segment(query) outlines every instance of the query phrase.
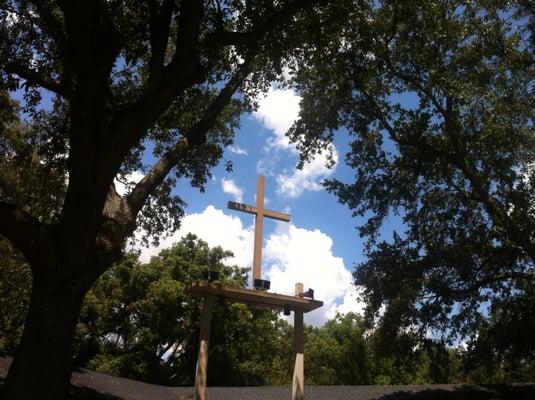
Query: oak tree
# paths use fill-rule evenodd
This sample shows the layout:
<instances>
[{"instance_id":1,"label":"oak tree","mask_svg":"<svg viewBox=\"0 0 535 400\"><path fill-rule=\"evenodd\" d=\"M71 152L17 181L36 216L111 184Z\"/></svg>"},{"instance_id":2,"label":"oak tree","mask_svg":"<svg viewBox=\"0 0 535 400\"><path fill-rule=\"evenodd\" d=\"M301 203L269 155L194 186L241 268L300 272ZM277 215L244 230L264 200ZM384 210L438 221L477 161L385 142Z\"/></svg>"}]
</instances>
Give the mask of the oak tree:
<instances>
[{"instance_id":1,"label":"oak tree","mask_svg":"<svg viewBox=\"0 0 535 400\"><path fill-rule=\"evenodd\" d=\"M225 147L230 144L241 113L253 109L255 96L281 75L284 68L294 60L293 51L300 43L315 38L307 33L317 31L336 9L333 5L302 0L268 1L202 0L92 1L32 1L2 0L0 4L0 79L3 90L23 90L22 109L29 128L22 147L3 147L3 160L16 161L21 150L28 151L45 171L49 166L65 171L58 175L64 185L50 193L51 203L38 212L19 200L19 185L2 185L0 204L0 234L20 250L31 267L33 280L32 293L24 331L5 384L6 396L11 399L57 399L65 394L69 382L73 337L84 296L99 276L121 257L124 242L138 226L152 235L176 227L183 212L183 203L171 190L178 183L202 187L212 167L220 160ZM129 191L121 196L113 183L116 178L126 182ZM142 169L145 177L138 183L129 182L129 174ZM143 155L151 150L155 161L147 166ZM43 95L52 101L41 102Z\"/></svg>"},{"instance_id":2,"label":"oak tree","mask_svg":"<svg viewBox=\"0 0 535 400\"><path fill-rule=\"evenodd\" d=\"M471 338L491 315L504 327L516 323L514 340L526 346L514 346L516 356L534 357L533 290L535 283L535 135L534 126L535 98L533 90L535 82L534 44L532 8L524 7L526 2L418 0L409 2L382 1L351 16L351 21L341 35L330 37L331 43L302 65L294 82L303 94L301 117L290 132L305 159L334 138L336 132L347 132L351 143L345 161L354 171L354 181L330 180L325 186L365 222L359 227L360 235L367 238L367 260L355 267L356 284L363 285L370 320L378 319L384 332L394 334L419 325L422 335ZM387 219L401 221L391 240L385 240L383 225ZM507 352L512 343L500 339L493 342Z\"/></svg>"}]
</instances>

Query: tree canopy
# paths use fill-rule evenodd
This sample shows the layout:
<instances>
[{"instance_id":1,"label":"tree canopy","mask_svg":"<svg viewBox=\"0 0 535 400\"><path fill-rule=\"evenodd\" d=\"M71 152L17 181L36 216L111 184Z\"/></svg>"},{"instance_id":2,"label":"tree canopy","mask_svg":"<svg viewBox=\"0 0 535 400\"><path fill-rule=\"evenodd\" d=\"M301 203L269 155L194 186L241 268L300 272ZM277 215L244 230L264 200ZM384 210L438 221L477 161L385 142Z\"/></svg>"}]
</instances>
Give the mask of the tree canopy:
<instances>
[{"instance_id":1,"label":"tree canopy","mask_svg":"<svg viewBox=\"0 0 535 400\"><path fill-rule=\"evenodd\" d=\"M224 148L230 144L241 113L252 110L257 95L282 76L283 70L293 70L298 62L297 48L306 42L313 48L331 19L340 20L344 14L337 5L322 1L205 1L195 0L103 1L33 1L1 0L0 5L0 91L24 90L21 107L27 123L18 140L2 140L3 161L18 164L20 175L2 183L0 203L0 233L22 253L31 268L33 283L25 329L7 379L6 388L9 398L58 398L67 390L74 332L84 296L100 275L121 258L125 241L138 226L155 238L163 232L177 227L184 208L183 201L171 190L179 184L189 184L202 188L211 168L220 161ZM59 185L42 208L32 208L14 183L25 179L26 189L32 201L31 181L40 177L26 174L22 165L29 160L44 172L50 166ZM114 182L116 178L126 182L129 189L125 195L118 194ZM129 173L143 170L144 178L135 184L129 180ZM152 165L144 165L143 154L150 154L156 159Z\"/></svg>"},{"instance_id":2,"label":"tree canopy","mask_svg":"<svg viewBox=\"0 0 535 400\"><path fill-rule=\"evenodd\" d=\"M418 326L424 336L431 332L451 338L477 336L478 328L493 336L494 351L513 352L516 357L533 357L533 291L535 280L535 175L533 171L535 155L534 106L534 37L529 12L521 2L465 1L384 1L354 17L342 34L300 70L295 81L303 95L301 118L289 132L301 148L303 160L334 138L335 132L342 128L349 134L352 143L345 162L354 169L354 182L328 181L325 186L366 222L359 227L359 234L368 238L367 251L368 260L355 267L355 282L363 287L370 322L377 318L384 332L395 334L401 330ZM383 224L389 217L403 221L391 240L385 240ZM516 344L502 339L505 325L514 331Z\"/></svg>"},{"instance_id":3,"label":"tree canopy","mask_svg":"<svg viewBox=\"0 0 535 400\"><path fill-rule=\"evenodd\" d=\"M219 248L209 248L206 243L192 235L188 235L179 242L145 264L139 263L135 255L130 255L106 272L95 284L86 297L77 331L75 358L78 364L97 371L158 384L192 386L193 382L198 346L201 300L188 294L187 287L193 280L202 278L202 271L215 270L220 272L220 282L231 286L244 287L246 282L245 270L227 266L221 262L231 254ZM237 304L224 303L216 306L213 315L213 330L210 342L210 365L209 384L216 386L241 385L262 385L279 380L290 372L290 364L285 370L279 366L281 358L291 360L291 345L281 339L288 326L274 311Z\"/></svg>"}]
</instances>

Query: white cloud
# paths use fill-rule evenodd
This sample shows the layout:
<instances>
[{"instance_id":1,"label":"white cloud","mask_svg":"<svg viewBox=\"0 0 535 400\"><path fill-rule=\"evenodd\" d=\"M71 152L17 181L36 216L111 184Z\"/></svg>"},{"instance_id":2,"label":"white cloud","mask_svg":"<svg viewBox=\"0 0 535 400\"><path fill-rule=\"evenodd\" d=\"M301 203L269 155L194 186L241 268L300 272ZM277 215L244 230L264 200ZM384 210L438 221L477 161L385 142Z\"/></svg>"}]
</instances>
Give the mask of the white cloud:
<instances>
[{"instance_id":1,"label":"white cloud","mask_svg":"<svg viewBox=\"0 0 535 400\"><path fill-rule=\"evenodd\" d=\"M363 307L354 295L356 291L351 274L345 267L343 259L334 255L332 251L332 239L327 235L319 230L307 230L290 225L286 232L273 233L266 242L265 251L266 264L270 266L266 274L271 283L272 291L282 293L294 293L294 286L296 282L303 282L305 290L312 288L315 292L315 298L324 301L324 306L305 315L305 322L317 326L322 324L339 312L362 312Z\"/></svg>"},{"instance_id":2,"label":"white cloud","mask_svg":"<svg viewBox=\"0 0 535 400\"><path fill-rule=\"evenodd\" d=\"M231 146L227 149L233 153L237 155L248 155L248 154L247 150L240 147L236 145L235 146Z\"/></svg>"},{"instance_id":3,"label":"white cloud","mask_svg":"<svg viewBox=\"0 0 535 400\"><path fill-rule=\"evenodd\" d=\"M159 246L142 247L138 249L141 251L140 258L141 262L149 262L151 257L159 255L160 251L171 246L189 233L193 233L205 241L212 247L219 246L234 253L234 257L224 260L227 265L236 265L246 268L251 267L252 263L253 241L254 235L252 225L248 227L244 227L239 217L227 215L222 211L217 209L212 206L208 206L202 213L198 213L186 215L182 220L180 229L167 238L161 238ZM142 235L138 231L137 236Z\"/></svg>"},{"instance_id":4,"label":"white cloud","mask_svg":"<svg viewBox=\"0 0 535 400\"><path fill-rule=\"evenodd\" d=\"M268 128L275 134L267 142L267 147L287 151L295 155L298 152L294 144L291 144L285 134L297 118L300 110L300 97L292 89L279 89L272 87L264 97L260 99L258 109L254 115ZM285 171L277 176L278 187L277 194L291 198L297 198L307 190L316 191L322 189L321 180L334 173L334 168L325 167L328 151L323 151L316 155L309 163L305 164L301 170ZM280 163L277 156L271 153L268 157L260 160L257 165L258 172L264 174L270 174ZM338 154L335 147L331 145L335 164L338 158Z\"/></svg>"},{"instance_id":5,"label":"white cloud","mask_svg":"<svg viewBox=\"0 0 535 400\"><path fill-rule=\"evenodd\" d=\"M224 192L233 196L234 200L238 202L242 202L243 200L243 189L237 186L233 180L229 179L222 178L221 182L222 184L222 188Z\"/></svg>"},{"instance_id":6,"label":"white cloud","mask_svg":"<svg viewBox=\"0 0 535 400\"><path fill-rule=\"evenodd\" d=\"M129 193L135 184L136 184L143 179L145 175L140 171L133 171L133 172L123 177L120 182L117 178L114 179L114 183L116 188L117 193L121 196L123 196Z\"/></svg>"},{"instance_id":7,"label":"white cloud","mask_svg":"<svg viewBox=\"0 0 535 400\"><path fill-rule=\"evenodd\" d=\"M305 164L301 170L295 170L290 173L286 172L277 176L277 182L278 186L277 191L278 194L286 197L293 198L299 197L306 190L316 191L322 189L321 181L334 173L336 164L338 160L338 153L333 146L332 155L335 165L330 168L326 167L328 151L323 151L315 156L310 162Z\"/></svg>"},{"instance_id":8,"label":"white cloud","mask_svg":"<svg viewBox=\"0 0 535 400\"><path fill-rule=\"evenodd\" d=\"M305 320L308 324L321 325L337 313L362 312L363 306L357 298L351 273L345 268L343 259L334 255L332 251L333 239L319 230L310 230L299 228L291 224L279 223L275 232L268 236L265 242L263 268L263 278L271 280L271 292L294 294L294 286L296 282L302 282L306 289L311 288L315 290L315 298L324 301L324 307L306 314ZM184 218L180 229L170 237L162 239L158 247L141 248L140 260L144 262L149 261L152 256L156 256L163 249L169 247L190 232L195 234L212 246L219 246L234 253L234 257L225 261L230 265L235 264L241 267L251 268L252 262L254 229L251 216L251 225L245 227L237 215L229 215L209 205L203 212L188 215Z\"/></svg>"},{"instance_id":9,"label":"white cloud","mask_svg":"<svg viewBox=\"0 0 535 400\"><path fill-rule=\"evenodd\" d=\"M346 314L350 312L354 312L363 315L364 313L365 304L359 297L361 293L361 289L353 285L347 285L344 289L344 294L342 298L342 302L338 305L336 305L329 310L328 315L329 318L334 318L337 312L341 314Z\"/></svg>"},{"instance_id":10,"label":"white cloud","mask_svg":"<svg viewBox=\"0 0 535 400\"><path fill-rule=\"evenodd\" d=\"M300 110L300 98L292 89L282 89L270 88L267 94L259 100L259 108L253 115L263 122L266 127L272 130L275 134L274 140L271 143L274 147L289 150L295 151L295 147L291 144L285 134L297 118Z\"/></svg>"}]
</instances>

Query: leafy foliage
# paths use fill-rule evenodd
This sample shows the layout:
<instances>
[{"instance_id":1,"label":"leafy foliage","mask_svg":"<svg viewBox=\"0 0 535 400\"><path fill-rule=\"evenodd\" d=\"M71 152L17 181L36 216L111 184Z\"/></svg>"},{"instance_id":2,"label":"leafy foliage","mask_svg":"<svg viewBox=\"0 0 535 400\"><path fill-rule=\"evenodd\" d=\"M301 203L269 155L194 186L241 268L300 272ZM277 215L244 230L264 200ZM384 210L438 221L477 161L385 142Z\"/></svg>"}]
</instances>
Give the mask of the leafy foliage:
<instances>
[{"instance_id":1,"label":"leafy foliage","mask_svg":"<svg viewBox=\"0 0 535 400\"><path fill-rule=\"evenodd\" d=\"M197 357L201 300L188 294L187 287L194 279L200 279L204 270L219 270L221 282L231 286L244 287L246 280L245 271L235 267L228 267L221 262L232 254L217 247L213 249L193 235L188 235L171 248L164 250L147 264L140 264L135 256L130 255L103 275L88 294L86 298L77 332L77 363L102 372L161 384L192 385ZM210 385L262 385L276 378L279 370L274 367L285 343L279 340L281 333L289 329L273 311L227 303L215 307L213 318L213 325L210 348Z\"/></svg>"},{"instance_id":2,"label":"leafy foliage","mask_svg":"<svg viewBox=\"0 0 535 400\"><path fill-rule=\"evenodd\" d=\"M338 316L334 319L329 321L321 328L314 328L307 332L305 344L306 369L305 373L310 382L320 385L343 385L366 384L371 383L370 352L364 334L366 329L360 317L351 313L346 316Z\"/></svg>"},{"instance_id":3,"label":"leafy foliage","mask_svg":"<svg viewBox=\"0 0 535 400\"><path fill-rule=\"evenodd\" d=\"M521 8L514 2L462 1L421 1L410 2L382 1L374 8L355 12L347 29L300 70L294 82L303 94L301 120L295 124L290 133L301 149L304 160L332 141L336 129L345 128L353 141L345 162L355 171L355 182L328 181L326 187L365 221L358 232L369 239L367 249L368 260L355 268L356 283L364 286L370 321L379 320L384 333L395 336L401 330L418 326L423 336L433 328L436 335L468 337L484 327L487 317L494 315L494 334L499 334L498 321L503 319L518 325L518 347L497 338L501 353L522 349L525 358L533 358L532 346L522 346L533 339L533 314L522 304L530 304L534 285L535 241L535 176L532 163L535 158L534 95L533 34ZM403 231L395 232L391 241L381 240L383 221L394 216L403 221ZM381 316L378 311L384 306L386 311Z\"/></svg>"},{"instance_id":4,"label":"leafy foliage","mask_svg":"<svg viewBox=\"0 0 535 400\"><path fill-rule=\"evenodd\" d=\"M19 342L28 305L31 288L31 275L29 267L22 257L11 245L7 240L3 239L0 242L0 284L0 351L13 352L16 348ZM4 277L11 277L8 279Z\"/></svg>"},{"instance_id":5,"label":"leafy foliage","mask_svg":"<svg viewBox=\"0 0 535 400\"><path fill-rule=\"evenodd\" d=\"M143 265L134 254L129 254L100 278L86 297L77 331L75 346L75 365L114 375L165 385L192 385L198 348L200 300L187 294L187 285L208 269L220 270L222 283L242 287L245 283L244 271L221 263L230 253L217 248L211 248L192 234ZM448 383L498 383L514 381L530 381L533 376L533 363L526 363L513 352L507 358L499 357L491 342L498 337L508 340L509 336L487 335L481 330L477 342L464 350L449 348L443 343L428 340L421 342L417 332L406 332L392 338L369 328L363 317L351 313L337 316L320 328L305 326L305 371L309 384L323 385L412 384ZM215 386L290 385L293 365L293 328L272 311L238 304L226 303L215 307L213 313L208 383ZM16 280L0 280L0 299L3 312L0 319L0 350L12 352L18 342L23 324L23 316L29 300L29 268L18 259L6 257L0 265L0 270L12 273ZM497 328L504 332L503 326L488 327L489 330Z\"/></svg>"},{"instance_id":6,"label":"leafy foliage","mask_svg":"<svg viewBox=\"0 0 535 400\"><path fill-rule=\"evenodd\" d=\"M65 182L63 177L64 167L62 161L47 159L47 153L52 153L54 144L49 141L54 119L50 118L48 126L42 120L34 131L18 118L19 105L9 97L5 91L0 91L0 152L5 156L0 159L0 197L23 203L44 221L54 220L60 207L65 188ZM13 352L19 343L28 306L32 287L32 281L30 265L21 253L10 241L0 236L0 351Z\"/></svg>"},{"instance_id":7,"label":"leafy foliage","mask_svg":"<svg viewBox=\"0 0 535 400\"><path fill-rule=\"evenodd\" d=\"M344 315L338 315L320 328L312 328L307 331L305 350L307 380L313 384L324 385L417 384L444 383L454 383L463 381L460 368L461 362L459 353L453 349L447 349L443 344L429 340L422 344L416 334L408 332L386 341L380 332L369 330L363 317L351 313Z\"/></svg>"}]
</instances>

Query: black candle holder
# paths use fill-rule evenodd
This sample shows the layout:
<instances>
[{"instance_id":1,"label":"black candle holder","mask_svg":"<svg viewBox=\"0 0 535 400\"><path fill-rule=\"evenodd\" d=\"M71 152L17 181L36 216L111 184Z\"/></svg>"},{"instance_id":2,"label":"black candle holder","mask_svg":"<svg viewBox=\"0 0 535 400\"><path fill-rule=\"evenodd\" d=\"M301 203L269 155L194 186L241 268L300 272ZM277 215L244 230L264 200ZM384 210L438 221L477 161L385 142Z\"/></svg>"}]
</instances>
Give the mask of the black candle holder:
<instances>
[{"instance_id":1,"label":"black candle holder","mask_svg":"<svg viewBox=\"0 0 535 400\"><path fill-rule=\"evenodd\" d=\"M254 283L253 286L255 289L262 290L266 290L266 291L270 289L270 281L261 279L254 279Z\"/></svg>"},{"instance_id":2,"label":"black candle holder","mask_svg":"<svg viewBox=\"0 0 535 400\"><path fill-rule=\"evenodd\" d=\"M310 299L314 299L314 290L310 288L306 291L301 293L299 293L299 297L310 298Z\"/></svg>"}]
</instances>

